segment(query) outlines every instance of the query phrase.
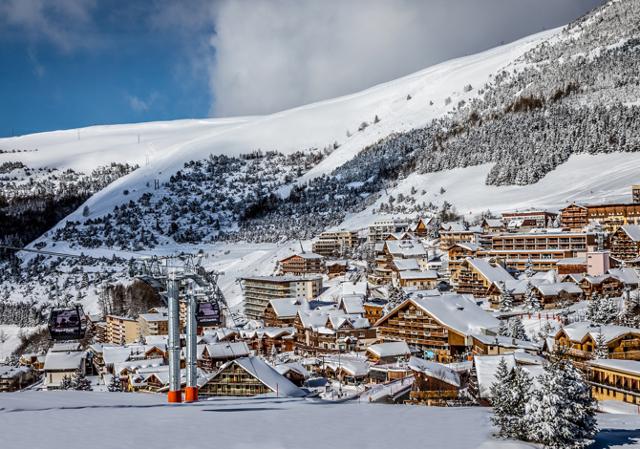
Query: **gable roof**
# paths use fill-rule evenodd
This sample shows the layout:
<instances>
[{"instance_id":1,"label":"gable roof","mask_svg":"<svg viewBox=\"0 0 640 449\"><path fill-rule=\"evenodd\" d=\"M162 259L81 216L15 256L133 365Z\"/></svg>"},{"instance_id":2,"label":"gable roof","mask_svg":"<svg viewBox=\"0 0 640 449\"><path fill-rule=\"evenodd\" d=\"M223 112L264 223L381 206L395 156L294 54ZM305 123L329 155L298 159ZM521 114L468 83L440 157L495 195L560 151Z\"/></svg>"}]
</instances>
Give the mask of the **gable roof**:
<instances>
[{"instance_id":1,"label":"gable roof","mask_svg":"<svg viewBox=\"0 0 640 449\"><path fill-rule=\"evenodd\" d=\"M298 310L309 310L309 305L308 301L304 298L274 298L269 301L270 306L272 307L275 313L278 318L294 318L298 312Z\"/></svg>"},{"instance_id":2,"label":"gable roof","mask_svg":"<svg viewBox=\"0 0 640 449\"><path fill-rule=\"evenodd\" d=\"M412 258L404 259L394 258L391 263L395 267L397 271L418 270L420 269L417 259Z\"/></svg>"},{"instance_id":3,"label":"gable roof","mask_svg":"<svg viewBox=\"0 0 640 449\"><path fill-rule=\"evenodd\" d=\"M640 242L640 227L639 225L627 224L628 225L624 225L619 229L621 229L626 233L629 238L635 242Z\"/></svg>"},{"instance_id":4,"label":"gable roof","mask_svg":"<svg viewBox=\"0 0 640 449\"><path fill-rule=\"evenodd\" d=\"M601 332L607 344L624 335L631 333L640 336L640 329L630 327L613 325L595 325L587 321L575 322L560 329L555 335L556 339L563 332L571 341L582 342L588 335L595 341Z\"/></svg>"},{"instance_id":5,"label":"gable roof","mask_svg":"<svg viewBox=\"0 0 640 449\"><path fill-rule=\"evenodd\" d=\"M385 246L389 253L393 255L401 255L404 257L419 258L423 257L427 257L427 251L424 247L419 241L415 240L389 240L385 242Z\"/></svg>"},{"instance_id":6,"label":"gable roof","mask_svg":"<svg viewBox=\"0 0 640 449\"><path fill-rule=\"evenodd\" d=\"M288 379L261 359L253 356L236 359L230 362L239 366L252 376L274 392L279 392L277 394L292 397L301 397L305 395L304 391L299 388ZM225 363L219 373L229 365Z\"/></svg>"},{"instance_id":7,"label":"gable roof","mask_svg":"<svg viewBox=\"0 0 640 449\"><path fill-rule=\"evenodd\" d=\"M422 373L429 377L437 379L456 387L461 387L460 378L459 374L450 368L442 364L415 357L411 357L408 366L411 370Z\"/></svg>"},{"instance_id":8,"label":"gable roof","mask_svg":"<svg viewBox=\"0 0 640 449\"><path fill-rule=\"evenodd\" d=\"M499 321L489 313L478 306L475 301L465 296L457 294L446 294L441 296L411 297L403 302L378 321L374 326L378 326L410 302L427 313L443 326L465 336L481 333L488 329L493 329L499 327Z\"/></svg>"},{"instance_id":9,"label":"gable roof","mask_svg":"<svg viewBox=\"0 0 640 449\"><path fill-rule=\"evenodd\" d=\"M246 342L242 341L237 342L223 342L204 345L210 358L215 359L223 359L235 357L238 358L247 356L250 354L250 350Z\"/></svg>"},{"instance_id":10,"label":"gable roof","mask_svg":"<svg viewBox=\"0 0 640 449\"><path fill-rule=\"evenodd\" d=\"M408 345L405 341L399 341L395 342L388 342L376 344L372 345L367 348L367 352L370 352L376 356L380 358L393 357L397 356L410 355L411 353L410 349Z\"/></svg>"},{"instance_id":11,"label":"gable roof","mask_svg":"<svg viewBox=\"0 0 640 449\"><path fill-rule=\"evenodd\" d=\"M541 284L533 287L538 290L542 296L556 296L563 292L565 293L572 294L580 295L584 292L578 285L572 282L557 282L559 283Z\"/></svg>"},{"instance_id":12,"label":"gable roof","mask_svg":"<svg viewBox=\"0 0 640 449\"><path fill-rule=\"evenodd\" d=\"M79 369L85 359L85 351L71 351L67 352L53 351L49 351L46 356L44 364L44 371L70 371Z\"/></svg>"},{"instance_id":13,"label":"gable roof","mask_svg":"<svg viewBox=\"0 0 640 449\"><path fill-rule=\"evenodd\" d=\"M494 267L487 259L468 257L465 260L477 271L490 282L505 282L515 280L501 265L497 264Z\"/></svg>"}]
</instances>

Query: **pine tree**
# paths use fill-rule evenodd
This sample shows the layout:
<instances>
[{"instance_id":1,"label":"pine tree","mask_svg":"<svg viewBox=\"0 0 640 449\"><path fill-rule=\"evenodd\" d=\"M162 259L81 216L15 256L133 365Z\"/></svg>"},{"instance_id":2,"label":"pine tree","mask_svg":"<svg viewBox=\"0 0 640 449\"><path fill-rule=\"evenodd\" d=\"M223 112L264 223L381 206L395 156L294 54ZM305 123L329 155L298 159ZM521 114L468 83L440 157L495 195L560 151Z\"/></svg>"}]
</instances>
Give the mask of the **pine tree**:
<instances>
[{"instance_id":1,"label":"pine tree","mask_svg":"<svg viewBox=\"0 0 640 449\"><path fill-rule=\"evenodd\" d=\"M68 390L73 389L73 387L72 380L70 376L65 375L60 382L59 389L64 390Z\"/></svg>"},{"instance_id":2,"label":"pine tree","mask_svg":"<svg viewBox=\"0 0 640 449\"><path fill-rule=\"evenodd\" d=\"M121 382L118 375L113 375L107 387L109 392L121 392L123 391Z\"/></svg>"},{"instance_id":3,"label":"pine tree","mask_svg":"<svg viewBox=\"0 0 640 449\"><path fill-rule=\"evenodd\" d=\"M500 323L498 331L498 335L501 336L510 336L510 334L508 324L508 320L500 320Z\"/></svg>"},{"instance_id":4,"label":"pine tree","mask_svg":"<svg viewBox=\"0 0 640 449\"><path fill-rule=\"evenodd\" d=\"M511 293L506 286L505 282L501 282L500 285L501 292L500 305L500 310L503 312L507 312L513 309L513 297Z\"/></svg>"},{"instance_id":5,"label":"pine tree","mask_svg":"<svg viewBox=\"0 0 640 449\"><path fill-rule=\"evenodd\" d=\"M527 424L529 429L528 436L530 440L541 444L551 449L582 448L589 444L591 438L597 433L597 424L595 418L596 402L591 396L591 389L579 372L569 360L560 360L545 367L545 371L539 378L539 387L534 393L532 399L526 408Z\"/></svg>"},{"instance_id":6,"label":"pine tree","mask_svg":"<svg viewBox=\"0 0 640 449\"><path fill-rule=\"evenodd\" d=\"M602 333L601 328L599 332L596 336L595 343L596 343L595 350L593 355L595 359L607 359L609 354L608 346L607 346L605 337Z\"/></svg>"},{"instance_id":7,"label":"pine tree","mask_svg":"<svg viewBox=\"0 0 640 449\"><path fill-rule=\"evenodd\" d=\"M542 307L538 298L533 291L533 287L532 287L531 283L527 283L527 286L525 294L525 301L526 307L529 311L533 312L538 311L542 309Z\"/></svg>"},{"instance_id":8,"label":"pine tree","mask_svg":"<svg viewBox=\"0 0 640 449\"><path fill-rule=\"evenodd\" d=\"M498 428L497 437L507 438L511 435L510 431L511 417L511 408L508 387L512 374L507 365L505 358L501 357L495 375L495 382L490 386L491 401L493 409L493 415L491 419L492 424Z\"/></svg>"},{"instance_id":9,"label":"pine tree","mask_svg":"<svg viewBox=\"0 0 640 449\"><path fill-rule=\"evenodd\" d=\"M530 256L527 260L525 267L525 272L524 270L525 275L528 279L532 278L535 274L535 271L533 266L533 262Z\"/></svg>"},{"instance_id":10,"label":"pine tree","mask_svg":"<svg viewBox=\"0 0 640 449\"><path fill-rule=\"evenodd\" d=\"M518 340L522 340L529 341L529 337L527 336L525 328L520 317L515 316L513 319L509 320L508 336Z\"/></svg>"},{"instance_id":11,"label":"pine tree","mask_svg":"<svg viewBox=\"0 0 640 449\"><path fill-rule=\"evenodd\" d=\"M605 325L614 322L618 316L618 308L614 300L608 297L603 298L597 295L595 295L589 302L587 310L587 319L597 325Z\"/></svg>"},{"instance_id":12,"label":"pine tree","mask_svg":"<svg viewBox=\"0 0 640 449\"><path fill-rule=\"evenodd\" d=\"M76 370L76 371L71 379L71 389L82 391L88 391L92 390L90 381L87 379L81 369Z\"/></svg>"},{"instance_id":13,"label":"pine tree","mask_svg":"<svg viewBox=\"0 0 640 449\"><path fill-rule=\"evenodd\" d=\"M511 408L511 424L510 422L511 437L517 438L523 440L527 438L528 432L528 425L526 417L526 405L531 401L532 381L531 376L521 366L516 366L512 371L511 381L508 386Z\"/></svg>"}]
</instances>

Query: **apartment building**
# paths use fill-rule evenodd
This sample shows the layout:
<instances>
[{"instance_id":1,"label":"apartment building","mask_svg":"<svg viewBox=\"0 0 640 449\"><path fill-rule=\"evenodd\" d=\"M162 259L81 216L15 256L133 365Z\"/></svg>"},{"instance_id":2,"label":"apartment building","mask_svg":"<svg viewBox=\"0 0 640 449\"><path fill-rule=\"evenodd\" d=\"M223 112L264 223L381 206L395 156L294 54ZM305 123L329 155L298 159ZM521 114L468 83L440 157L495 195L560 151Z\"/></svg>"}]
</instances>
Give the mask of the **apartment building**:
<instances>
[{"instance_id":1,"label":"apartment building","mask_svg":"<svg viewBox=\"0 0 640 449\"><path fill-rule=\"evenodd\" d=\"M276 298L292 298L302 297L308 299L312 299L316 297L320 294L322 287L322 276L316 276L305 277L289 275L284 276L266 276L246 277L241 279L242 285L244 290L245 312L248 318L260 319L264 317L264 312L270 300Z\"/></svg>"},{"instance_id":2,"label":"apartment building","mask_svg":"<svg viewBox=\"0 0 640 449\"><path fill-rule=\"evenodd\" d=\"M148 313L144 314L140 314L138 318L139 330L140 335L145 336L154 335L168 335L168 314L164 313Z\"/></svg>"},{"instance_id":3,"label":"apartment building","mask_svg":"<svg viewBox=\"0 0 640 449\"><path fill-rule=\"evenodd\" d=\"M531 250L564 250L571 251L575 257L580 253L584 253L595 249L596 245L596 235L591 233L566 232L558 231L545 231L541 232L521 233L508 234L508 233L496 235L492 237L492 250L496 251Z\"/></svg>"},{"instance_id":4,"label":"apartment building","mask_svg":"<svg viewBox=\"0 0 640 449\"><path fill-rule=\"evenodd\" d=\"M608 232L614 232L620 227L627 224L640 224L640 203L627 203L613 204L591 205L582 205L574 203L561 210L561 222L562 226L574 230L582 229L591 222L596 222L602 225L603 229Z\"/></svg>"},{"instance_id":5,"label":"apartment building","mask_svg":"<svg viewBox=\"0 0 640 449\"><path fill-rule=\"evenodd\" d=\"M382 242L391 234L402 232L407 230L410 224L408 221L400 219L390 219L386 220L379 220L368 227L368 242L373 243Z\"/></svg>"},{"instance_id":6,"label":"apartment building","mask_svg":"<svg viewBox=\"0 0 640 449\"><path fill-rule=\"evenodd\" d=\"M279 261L279 267L282 274L300 275L309 274L318 274L324 272L323 256L315 253L302 253L289 256Z\"/></svg>"},{"instance_id":7,"label":"apartment building","mask_svg":"<svg viewBox=\"0 0 640 449\"><path fill-rule=\"evenodd\" d=\"M137 341L140 335L140 327L137 319L115 315L106 315L106 342L118 345L123 345Z\"/></svg>"},{"instance_id":8,"label":"apartment building","mask_svg":"<svg viewBox=\"0 0 640 449\"><path fill-rule=\"evenodd\" d=\"M355 248L359 242L357 231L352 231L340 230L342 231L323 232L312 245L312 252L325 257L330 257L343 254L348 249Z\"/></svg>"}]
</instances>

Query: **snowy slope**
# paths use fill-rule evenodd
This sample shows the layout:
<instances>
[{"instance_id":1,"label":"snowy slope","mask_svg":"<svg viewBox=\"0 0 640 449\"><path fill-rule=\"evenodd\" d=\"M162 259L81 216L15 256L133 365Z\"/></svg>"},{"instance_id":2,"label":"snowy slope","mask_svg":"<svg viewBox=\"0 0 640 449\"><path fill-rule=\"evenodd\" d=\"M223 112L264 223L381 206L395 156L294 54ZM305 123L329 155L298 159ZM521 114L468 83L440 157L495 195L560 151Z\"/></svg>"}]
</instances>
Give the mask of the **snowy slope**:
<instances>
[{"instance_id":1,"label":"snowy slope","mask_svg":"<svg viewBox=\"0 0 640 449\"><path fill-rule=\"evenodd\" d=\"M309 148L322 148L337 142L341 147L304 176L303 180L329 172L349 160L366 146L393 132L408 130L422 125L452 110L459 100L471 98L490 79L490 75L509 65L512 61L543 40L558 33L558 28L477 54L449 61L405 77L353 94L261 117L180 121L125 125L102 126L0 139L0 149L40 150L36 152L0 154L0 161L19 160L29 165L86 170L111 161L138 163L142 168L121 179L87 201L94 215L106 213L116 205L136 198L149 189L146 185L154 179L165 180L187 161L204 158L211 154L239 155L258 149L279 151L286 153ZM377 114L381 121L358 133L357 128L364 121L371 123ZM463 93L463 87L469 83L475 90ZM446 97L452 97L452 104L444 105ZM131 195L124 198L121 192L128 189ZM141 144L136 143L140 134Z\"/></svg>"},{"instance_id":2,"label":"snowy slope","mask_svg":"<svg viewBox=\"0 0 640 449\"><path fill-rule=\"evenodd\" d=\"M5 447L49 448L52 442L59 442L67 449L86 448L89 440L93 448L134 447L199 449L212 446L233 449L283 449L288 448L323 449L414 447L461 449L521 449L538 447L529 443L499 440L491 436L490 409L481 407L454 408L372 404L361 402L325 404L297 399L273 398L219 398L192 404L170 405L163 395L64 391L10 393L3 395L0 411L0 430ZM602 414L597 417L601 431L597 437L595 447L638 447L639 415L614 415Z\"/></svg>"},{"instance_id":3,"label":"snowy slope","mask_svg":"<svg viewBox=\"0 0 640 449\"><path fill-rule=\"evenodd\" d=\"M460 214L465 215L469 218L488 209L494 212L531 209L536 207L557 210L573 202L597 203L612 202L631 202L631 185L637 183L640 178L640 153L612 153L593 155L583 154L571 156L569 160L550 173L537 183L523 186L489 186L484 182L492 164L487 164L432 173L422 174L415 173L398 183L397 187L390 189L374 204L362 212L348 217L341 226L347 228L361 228L366 226L377 218L371 211L388 201L389 195L397 197L399 193L408 196L413 187L419 192L414 196L417 202L440 204L445 200L454 205ZM440 194L440 187L446 189L445 193Z\"/></svg>"}]
</instances>

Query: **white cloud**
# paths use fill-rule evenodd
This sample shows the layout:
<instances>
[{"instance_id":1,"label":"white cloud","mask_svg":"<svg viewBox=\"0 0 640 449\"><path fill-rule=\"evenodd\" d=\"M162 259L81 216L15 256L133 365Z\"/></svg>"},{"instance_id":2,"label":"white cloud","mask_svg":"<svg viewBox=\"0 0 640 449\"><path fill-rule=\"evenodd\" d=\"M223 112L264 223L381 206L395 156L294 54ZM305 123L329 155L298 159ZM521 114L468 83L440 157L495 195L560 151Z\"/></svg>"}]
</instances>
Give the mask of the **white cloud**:
<instances>
[{"instance_id":1,"label":"white cloud","mask_svg":"<svg viewBox=\"0 0 640 449\"><path fill-rule=\"evenodd\" d=\"M92 13L96 6L96 0L3 0L0 4L0 27L16 29L34 42L45 41L62 51L67 53L80 48L90 48L99 43L94 31Z\"/></svg>"},{"instance_id":2,"label":"white cloud","mask_svg":"<svg viewBox=\"0 0 640 449\"><path fill-rule=\"evenodd\" d=\"M351 92L407 74L446 59L471 53L547 28L560 25L578 16L597 4L600 0L428 0L351 0L347 1L283 0L223 0L215 11L215 33L210 42L215 49L215 59L210 68L210 88L215 99L211 113L215 115L228 115L266 113Z\"/></svg>"},{"instance_id":3,"label":"white cloud","mask_svg":"<svg viewBox=\"0 0 640 449\"><path fill-rule=\"evenodd\" d=\"M157 92L152 92L146 99L133 95L128 95L127 98L128 103L131 109L135 112L141 113L149 110L157 100L158 96Z\"/></svg>"}]
</instances>

